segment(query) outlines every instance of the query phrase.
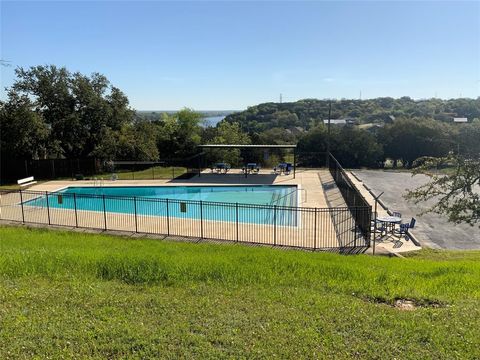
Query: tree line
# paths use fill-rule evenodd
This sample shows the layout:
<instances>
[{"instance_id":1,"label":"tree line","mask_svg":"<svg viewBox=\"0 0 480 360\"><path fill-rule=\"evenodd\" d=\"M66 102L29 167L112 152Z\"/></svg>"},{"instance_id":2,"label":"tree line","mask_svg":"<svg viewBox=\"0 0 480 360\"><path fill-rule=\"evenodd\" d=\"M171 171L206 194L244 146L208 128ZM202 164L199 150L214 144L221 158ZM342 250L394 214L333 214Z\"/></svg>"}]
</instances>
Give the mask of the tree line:
<instances>
[{"instance_id":1,"label":"tree line","mask_svg":"<svg viewBox=\"0 0 480 360\"><path fill-rule=\"evenodd\" d=\"M50 65L16 69L16 80L11 88L7 89L7 100L0 102L0 117L1 151L2 157L13 157L22 159L69 158L80 158L95 157L102 160L152 160L188 157L196 152L196 146L206 140L216 141L221 139L235 141L235 133L240 131L237 125L224 123L213 129L202 128L202 115L189 109L184 109L175 113L163 114L154 120L147 120L137 114L130 106L127 96L119 89L112 85L105 76L95 73L89 76L78 73L73 73L64 68Z\"/></svg>"},{"instance_id":2,"label":"tree line","mask_svg":"<svg viewBox=\"0 0 480 360\"><path fill-rule=\"evenodd\" d=\"M126 95L99 73L86 75L51 65L16 69L16 81L7 91L7 100L0 102L1 156L10 158L27 159L96 157L101 160L154 160L190 157L198 152L197 147L200 143L277 144L298 143L300 155L327 151L328 130L323 120L327 118L330 101L309 99L290 103L267 103L251 107L244 111L231 114L215 126L205 126L201 114L189 109L148 118L132 110ZM404 97L399 99L385 98L366 100L339 100L332 103L332 118L355 118L352 123L344 126L332 125L330 135L330 149L345 167L383 167L390 158L392 164L410 167L417 158L424 156L442 157L452 152L466 154L480 154L480 99L425 100L417 101ZM226 161L236 165L242 161L239 150L217 150L209 153L208 161ZM467 124L452 124L452 116L463 116L474 120ZM269 162L282 160L282 154L273 152ZM305 165L315 165L311 156Z\"/></svg>"}]
</instances>

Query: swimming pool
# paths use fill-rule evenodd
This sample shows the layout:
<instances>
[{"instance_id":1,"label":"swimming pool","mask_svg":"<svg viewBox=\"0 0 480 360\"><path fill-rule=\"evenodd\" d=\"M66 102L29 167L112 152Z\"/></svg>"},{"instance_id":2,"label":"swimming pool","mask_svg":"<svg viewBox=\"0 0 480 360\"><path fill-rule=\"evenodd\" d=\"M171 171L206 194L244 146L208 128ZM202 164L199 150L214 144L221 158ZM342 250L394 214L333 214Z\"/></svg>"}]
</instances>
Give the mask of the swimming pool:
<instances>
[{"instance_id":1,"label":"swimming pool","mask_svg":"<svg viewBox=\"0 0 480 360\"><path fill-rule=\"evenodd\" d=\"M31 206L57 208L143 215L148 216L160 216L212 220L295 226L297 222L294 207L298 206L297 186L271 185L257 185L253 186L139 186L117 187L71 187L55 192L40 196L25 203L26 206Z\"/></svg>"}]
</instances>

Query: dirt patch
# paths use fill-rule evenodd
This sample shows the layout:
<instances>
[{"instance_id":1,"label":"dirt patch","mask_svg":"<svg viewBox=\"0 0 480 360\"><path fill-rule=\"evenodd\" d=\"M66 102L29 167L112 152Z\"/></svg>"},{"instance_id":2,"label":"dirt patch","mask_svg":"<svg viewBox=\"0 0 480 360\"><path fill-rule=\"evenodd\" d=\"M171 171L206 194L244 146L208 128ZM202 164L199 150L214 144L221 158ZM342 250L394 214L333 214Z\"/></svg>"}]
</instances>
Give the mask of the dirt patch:
<instances>
[{"instance_id":1,"label":"dirt patch","mask_svg":"<svg viewBox=\"0 0 480 360\"><path fill-rule=\"evenodd\" d=\"M394 302L394 307L400 310L407 311L412 311L416 310L417 307L413 300L409 300L403 299L399 299Z\"/></svg>"},{"instance_id":2,"label":"dirt patch","mask_svg":"<svg viewBox=\"0 0 480 360\"><path fill-rule=\"evenodd\" d=\"M418 308L434 308L449 307L449 305L440 302L435 300L424 300L404 299L395 299L393 306L394 307L400 310L408 311L412 311Z\"/></svg>"},{"instance_id":3,"label":"dirt patch","mask_svg":"<svg viewBox=\"0 0 480 360\"><path fill-rule=\"evenodd\" d=\"M393 301L380 298L365 298L362 300L378 304L383 304L401 311L414 311L420 308L433 308L448 307L448 305L435 300L416 299L398 298Z\"/></svg>"}]
</instances>

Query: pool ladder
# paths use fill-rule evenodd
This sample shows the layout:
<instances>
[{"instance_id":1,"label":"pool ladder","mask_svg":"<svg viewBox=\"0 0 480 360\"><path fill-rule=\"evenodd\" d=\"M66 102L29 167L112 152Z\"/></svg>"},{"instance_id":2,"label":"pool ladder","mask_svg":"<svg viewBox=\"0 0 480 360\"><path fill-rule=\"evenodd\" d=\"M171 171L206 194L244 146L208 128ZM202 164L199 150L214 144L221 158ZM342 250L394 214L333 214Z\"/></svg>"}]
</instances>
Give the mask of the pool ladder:
<instances>
[{"instance_id":1,"label":"pool ladder","mask_svg":"<svg viewBox=\"0 0 480 360\"><path fill-rule=\"evenodd\" d=\"M103 187L104 185L104 181L103 177L99 179L98 180L95 176L93 180L94 187Z\"/></svg>"}]
</instances>

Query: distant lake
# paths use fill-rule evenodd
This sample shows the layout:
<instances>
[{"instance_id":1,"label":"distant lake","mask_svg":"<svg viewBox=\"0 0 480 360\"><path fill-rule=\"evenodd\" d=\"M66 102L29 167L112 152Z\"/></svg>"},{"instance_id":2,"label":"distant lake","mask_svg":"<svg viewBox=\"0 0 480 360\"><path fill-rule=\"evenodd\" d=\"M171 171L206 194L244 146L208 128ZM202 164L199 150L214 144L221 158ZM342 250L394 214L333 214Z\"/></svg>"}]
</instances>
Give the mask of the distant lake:
<instances>
[{"instance_id":1,"label":"distant lake","mask_svg":"<svg viewBox=\"0 0 480 360\"><path fill-rule=\"evenodd\" d=\"M214 126L219 122L225 118L225 116L206 116L208 117L204 117L205 123L206 121L207 126Z\"/></svg>"}]
</instances>

